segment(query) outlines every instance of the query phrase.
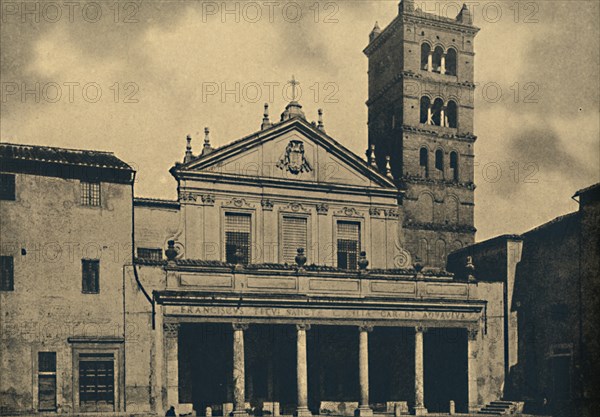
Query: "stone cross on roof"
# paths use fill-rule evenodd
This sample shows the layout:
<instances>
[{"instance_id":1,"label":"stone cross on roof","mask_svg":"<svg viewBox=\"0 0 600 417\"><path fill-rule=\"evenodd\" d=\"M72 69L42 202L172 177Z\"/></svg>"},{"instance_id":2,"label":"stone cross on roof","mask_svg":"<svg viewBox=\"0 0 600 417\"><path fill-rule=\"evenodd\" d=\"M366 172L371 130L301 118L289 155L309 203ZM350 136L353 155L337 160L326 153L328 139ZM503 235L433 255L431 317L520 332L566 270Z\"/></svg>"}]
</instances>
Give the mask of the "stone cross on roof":
<instances>
[{"instance_id":1,"label":"stone cross on roof","mask_svg":"<svg viewBox=\"0 0 600 417\"><path fill-rule=\"evenodd\" d=\"M292 101L296 101L296 85L297 87L300 83L295 78L293 74L292 76L292 80L289 81L289 85L290 83L292 87Z\"/></svg>"}]
</instances>

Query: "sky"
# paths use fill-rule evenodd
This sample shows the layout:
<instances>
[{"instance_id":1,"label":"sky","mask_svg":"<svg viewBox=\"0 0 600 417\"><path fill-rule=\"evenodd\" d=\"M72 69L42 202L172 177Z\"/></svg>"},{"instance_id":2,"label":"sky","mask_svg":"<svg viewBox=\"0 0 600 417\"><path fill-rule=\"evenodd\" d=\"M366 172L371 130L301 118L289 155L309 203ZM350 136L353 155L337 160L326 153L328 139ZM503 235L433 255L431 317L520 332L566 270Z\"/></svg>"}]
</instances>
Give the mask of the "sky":
<instances>
[{"instance_id":1,"label":"sky","mask_svg":"<svg viewBox=\"0 0 600 417\"><path fill-rule=\"evenodd\" d=\"M277 120L292 95L288 82L293 74L300 83L300 101L309 120L317 119L317 108L323 108L327 133L362 157L367 143L367 59L362 52L376 20L383 29L397 14L398 1L251 2L174 1L23 2L2 0L0 20L0 141L6 142L111 151L137 169L136 196L176 199L176 183L167 170L184 156L186 134L192 134L195 153L201 150L205 127L210 127L211 145L219 146L259 130L265 101L270 103L271 120ZM467 1L480 32L475 40L475 133L478 137L475 148L475 215L478 241L505 233L520 233L578 208L571 197L577 190L600 181L599 27L600 1ZM415 0L417 8L454 18L463 2Z\"/></svg>"}]
</instances>

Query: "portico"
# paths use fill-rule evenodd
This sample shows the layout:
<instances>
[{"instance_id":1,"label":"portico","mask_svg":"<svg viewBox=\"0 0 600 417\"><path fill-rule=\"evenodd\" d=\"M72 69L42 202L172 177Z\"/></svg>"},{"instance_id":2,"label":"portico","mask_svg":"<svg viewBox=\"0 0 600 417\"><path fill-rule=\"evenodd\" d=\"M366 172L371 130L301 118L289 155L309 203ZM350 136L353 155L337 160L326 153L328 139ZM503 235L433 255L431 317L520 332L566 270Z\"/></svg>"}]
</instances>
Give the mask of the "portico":
<instances>
[{"instance_id":1,"label":"portico","mask_svg":"<svg viewBox=\"0 0 600 417\"><path fill-rule=\"evenodd\" d=\"M440 287L435 286L443 277L405 276L403 280L385 280L385 274L356 274L345 279L345 284L357 281L355 296L343 285L327 292L310 290L322 274L295 271L277 280L291 279L307 291L284 294L275 288L242 293L181 288L156 292L158 322L162 322L166 363L167 396L164 406L174 404L184 410L196 409L196 415L245 414L259 410L279 414L305 416L327 412L371 417L374 409L394 411L395 403L402 410L408 407L414 415L427 414L429 403L437 410L444 410L450 399L466 412L478 407L477 380L477 355L479 336L485 331L486 301L476 298L477 286L471 283L447 283ZM431 349L451 350L462 368L451 374L465 380L446 385L458 385L458 391L453 398L437 398L427 379L439 379L435 369L428 368L428 360L439 355ZM423 297L391 297L388 289L400 283L411 286ZM254 271L238 271L232 274L233 286L259 279ZM385 284L388 295L384 297L356 296ZM196 274L197 286L212 279L209 275ZM175 281L180 272L175 267L166 274ZM216 369L211 358L228 365ZM435 288L446 292L446 296L432 294ZM180 375L181 369L187 369L187 377ZM271 285L277 281L272 270ZM430 292L430 297L424 297L426 287ZM385 366L395 371L385 374ZM370 372L370 364L378 369ZM211 378L196 376L203 373ZM178 330L176 339L172 329Z\"/></svg>"}]
</instances>

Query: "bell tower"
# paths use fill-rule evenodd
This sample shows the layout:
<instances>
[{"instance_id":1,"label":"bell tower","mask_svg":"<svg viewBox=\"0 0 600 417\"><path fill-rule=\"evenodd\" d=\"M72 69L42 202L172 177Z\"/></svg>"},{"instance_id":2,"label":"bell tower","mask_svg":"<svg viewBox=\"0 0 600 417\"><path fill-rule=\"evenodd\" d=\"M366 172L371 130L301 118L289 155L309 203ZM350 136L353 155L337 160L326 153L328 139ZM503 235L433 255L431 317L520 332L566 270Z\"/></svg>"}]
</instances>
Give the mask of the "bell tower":
<instances>
[{"instance_id":1,"label":"bell tower","mask_svg":"<svg viewBox=\"0 0 600 417\"><path fill-rule=\"evenodd\" d=\"M416 8L413 0L402 0L399 5L398 16L383 30L376 24L369 37L369 44L364 51L369 60L368 135L368 156L384 173L389 162L397 186L406 192L402 205L405 220L403 225L407 249L425 266L444 267L448 253L474 242L474 145L476 138L473 133L474 95L474 39L479 30L473 23L469 8L464 4L455 19L428 13Z\"/></svg>"}]
</instances>

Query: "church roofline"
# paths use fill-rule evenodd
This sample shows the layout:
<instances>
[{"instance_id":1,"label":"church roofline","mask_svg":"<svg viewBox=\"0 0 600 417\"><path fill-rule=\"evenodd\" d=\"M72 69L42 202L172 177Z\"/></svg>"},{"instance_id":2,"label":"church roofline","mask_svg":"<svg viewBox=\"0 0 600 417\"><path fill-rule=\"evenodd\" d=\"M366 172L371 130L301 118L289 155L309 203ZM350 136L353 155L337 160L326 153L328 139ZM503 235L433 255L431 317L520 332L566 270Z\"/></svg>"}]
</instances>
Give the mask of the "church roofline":
<instances>
[{"instance_id":1,"label":"church roofline","mask_svg":"<svg viewBox=\"0 0 600 417\"><path fill-rule=\"evenodd\" d=\"M401 269L397 268L380 268L363 270L355 269L345 269L324 265L306 265L300 270L295 264L261 263L242 265L237 265L221 261L194 259L176 259L172 264L165 260L155 260L135 258L134 263L138 265L162 267L168 270L178 271L213 272L217 271L225 272L234 271L238 274L259 274L298 275L341 276L348 278L380 279L397 280L452 280L455 274L439 268L424 268L418 275L414 268Z\"/></svg>"},{"instance_id":2,"label":"church roofline","mask_svg":"<svg viewBox=\"0 0 600 417\"><path fill-rule=\"evenodd\" d=\"M233 154L245 151L250 147L264 139L290 131L296 128L324 145L337 156L381 186L396 190L396 186L393 181L369 166L368 162L362 159L322 130L300 117L296 117L277 123L267 129L258 131L229 143L213 150L210 154L196 158L188 163L176 163L169 172L177 179L188 174L193 170L204 166L208 167L215 164ZM262 177L259 181L267 181ZM327 184L328 187L334 184Z\"/></svg>"}]
</instances>

